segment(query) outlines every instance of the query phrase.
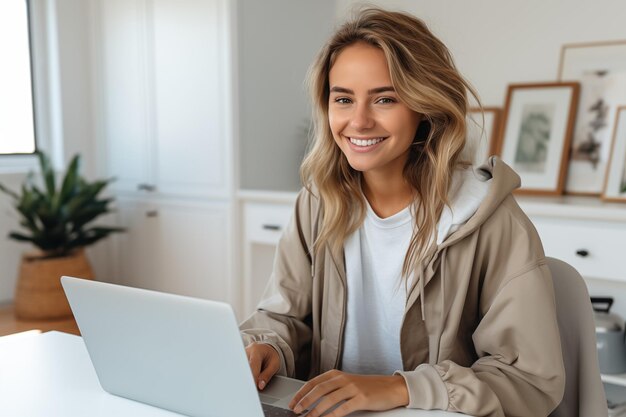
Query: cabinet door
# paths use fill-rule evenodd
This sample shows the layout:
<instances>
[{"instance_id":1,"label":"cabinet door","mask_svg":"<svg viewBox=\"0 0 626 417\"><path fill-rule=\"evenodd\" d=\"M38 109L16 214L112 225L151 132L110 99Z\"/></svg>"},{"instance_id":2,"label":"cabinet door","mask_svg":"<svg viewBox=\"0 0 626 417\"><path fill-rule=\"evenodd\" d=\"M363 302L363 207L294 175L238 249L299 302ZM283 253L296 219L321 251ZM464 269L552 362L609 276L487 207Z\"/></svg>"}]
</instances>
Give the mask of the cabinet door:
<instances>
[{"instance_id":1,"label":"cabinet door","mask_svg":"<svg viewBox=\"0 0 626 417\"><path fill-rule=\"evenodd\" d=\"M118 283L172 293L227 302L231 301L230 229L231 225L230 207L226 204L219 204L178 202L156 202L133 200L128 200L120 204L120 220L122 225L128 228L128 232L119 240L119 256L121 269Z\"/></svg>"},{"instance_id":2,"label":"cabinet door","mask_svg":"<svg viewBox=\"0 0 626 417\"><path fill-rule=\"evenodd\" d=\"M137 0L108 0L95 2L94 19L96 28L94 32L94 70L97 117L97 125L99 129L98 147L104 151L107 175L115 176L118 180L111 186L114 190L135 191L139 183L144 183L150 180L150 153L148 123L148 110L146 68L146 27L145 2Z\"/></svg>"},{"instance_id":3,"label":"cabinet door","mask_svg":"<svg viewBox=\"0 0 626 417\"><path fill-rule=\"evenodd\" d=\"M126 228L126 232L116 235L114 243L117 249L116 254L115 276L111 277L110 281L124 285L157 290L159 289L155 284L156 268L155 261L155 246L156 231L158 227L158 218L153 215L155 207L148 201L117 198L117 206L118 226Z\"/></svg>"},{"instance_id":4,"label":"cabinet door","mask_svg":"<svg viewBox=\"0 0 626 417\"><path fill-rule=\"evenodd\" d=\"M183 3L169 0L156 0L152 2L151 38L153 59L150 66L153 70L154 84L154 157L155 181L160 192L173 195L225 197L228 186L230 143L227 139L226 125L229 106L228 89L228 61L223 53L228 45L228 27L222 14L221 0L187 0Z\"/></svg>"},{"instance_id":5,"label":"cabinet door","mask_svg":"<svg viewBox=\"0 0 626 417\"><path fill-rule=\"evenodd\" d=\"M102 137L99 144L105 150L107 173L118 178L113 188L124 191L135 191L143 184L153 187L162 194L185 197L194 196L229 198L232 144L228 139L230 135L230 68L229 5L225 0L187 0L183 2L167 0L108 0L98 2L95 19L99 29L95 31L95 74L97 90L98 121Z\"/></svg>"}]
</instances>

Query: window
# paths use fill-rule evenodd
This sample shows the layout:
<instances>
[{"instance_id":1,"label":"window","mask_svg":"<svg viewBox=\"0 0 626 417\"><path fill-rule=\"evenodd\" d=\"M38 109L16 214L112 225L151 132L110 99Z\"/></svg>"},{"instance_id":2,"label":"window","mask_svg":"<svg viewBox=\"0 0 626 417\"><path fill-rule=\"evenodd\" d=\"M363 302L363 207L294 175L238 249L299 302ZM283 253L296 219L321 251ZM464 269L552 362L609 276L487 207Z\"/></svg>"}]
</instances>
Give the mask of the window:
<instances>
[{"instance_id":1,"label":"window","mask_svg":"<svg viewBox=\"0 0 626 417\"><path fill-rule=\"evenodd\" d=\"M0 155L11 154L32 154L36 149L31 70L28 1L24 0L0 0Z\"/></svg>"}]
</instances>

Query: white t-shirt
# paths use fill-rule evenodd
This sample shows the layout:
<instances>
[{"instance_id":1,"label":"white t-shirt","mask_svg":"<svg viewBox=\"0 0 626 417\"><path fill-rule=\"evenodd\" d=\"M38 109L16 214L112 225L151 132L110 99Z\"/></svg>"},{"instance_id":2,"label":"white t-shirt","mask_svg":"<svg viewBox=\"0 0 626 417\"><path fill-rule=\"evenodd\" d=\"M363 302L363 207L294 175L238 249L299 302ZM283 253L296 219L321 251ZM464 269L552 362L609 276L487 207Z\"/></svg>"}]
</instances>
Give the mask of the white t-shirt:
<instances>
[{"instance_id":1,"label":"white t-shirt","mask_svg":"<svg viewBox=\"0 0 626 417\"><path fill-rule=\"evenodd\" d=\"M389 375L398 370L403 370L399 339L406 299L406 288L401 278L402 267L412 234L414 221L409 206L394 215L384 219L377 216L367 203L367 213L363 225L345 240L344 244L347 284L347 313L344 336L344 343L341 369L347 373ZM450 192L450 207L445 207L437 226L437 245L441 243L471 218L487 194L490 181L481 181L471 169L455 171Z\"/></svg>"},{"instance_id":2,"label":"white t-shirt","mask_svg":"<svg viewBox=\"0 0 626 417\"><path fill-rule=\"evenodd\" d=\"M412 217L409 206L389 218L380 219L367 203L367 212L363 225L346 239L344 245L347 282L347 318L344 336L344 346L342 362L342 370L349 373L390 375L397 370L402 370L402 361L400 353L400 329L406 298L406 290L401 278L402 267L412 234Z\"/></svg>"}]
</instances>

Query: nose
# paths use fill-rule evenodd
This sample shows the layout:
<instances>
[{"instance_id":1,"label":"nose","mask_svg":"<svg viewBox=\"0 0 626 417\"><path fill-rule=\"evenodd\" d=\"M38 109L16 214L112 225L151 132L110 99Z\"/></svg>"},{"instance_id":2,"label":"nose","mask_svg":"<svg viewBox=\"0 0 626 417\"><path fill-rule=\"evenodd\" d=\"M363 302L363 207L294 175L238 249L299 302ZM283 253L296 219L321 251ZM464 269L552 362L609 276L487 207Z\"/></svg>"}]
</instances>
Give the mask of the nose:
<instances>
[{"instance_id":1,"label":"nose","mask_svg":"<svg viewBox=\"0 0 626 417\"><path fill-rule=\"evenodd\" d=\"M363 130L373 128L375 123L371 115L369 107L365 102L356 106L352 115L350 122L351 127L357 130Z\"/></svg>"}]
</instances>

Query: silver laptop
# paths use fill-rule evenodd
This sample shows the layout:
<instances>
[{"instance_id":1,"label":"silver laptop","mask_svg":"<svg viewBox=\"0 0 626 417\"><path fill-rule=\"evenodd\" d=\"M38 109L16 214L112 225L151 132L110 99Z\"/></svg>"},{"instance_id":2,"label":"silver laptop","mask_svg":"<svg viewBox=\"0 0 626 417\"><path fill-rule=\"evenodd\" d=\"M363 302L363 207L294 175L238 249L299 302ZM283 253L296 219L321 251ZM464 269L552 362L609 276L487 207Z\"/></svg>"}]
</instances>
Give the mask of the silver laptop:
<instances>
[{"instance_id":1,"label":"silver laptop","mask_svg":"<svg viewBox=\"0 0 626 417\"><path fill-rule=\"evenodd\" d=\"M273 416L296 416L288 408L288 404L295 393L305 382L276 376L260 395L256 388L232 308L228 304L63 276L61 281L101 385L109 393L194 417L218 417L231 416L254 417Z\"/></svg>"}]
</instances>

